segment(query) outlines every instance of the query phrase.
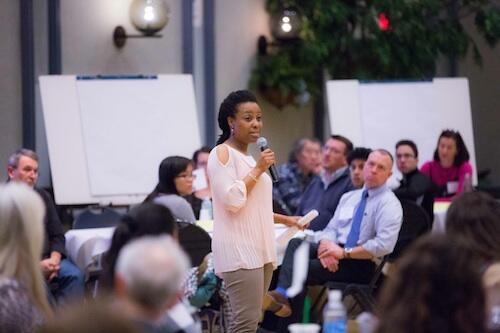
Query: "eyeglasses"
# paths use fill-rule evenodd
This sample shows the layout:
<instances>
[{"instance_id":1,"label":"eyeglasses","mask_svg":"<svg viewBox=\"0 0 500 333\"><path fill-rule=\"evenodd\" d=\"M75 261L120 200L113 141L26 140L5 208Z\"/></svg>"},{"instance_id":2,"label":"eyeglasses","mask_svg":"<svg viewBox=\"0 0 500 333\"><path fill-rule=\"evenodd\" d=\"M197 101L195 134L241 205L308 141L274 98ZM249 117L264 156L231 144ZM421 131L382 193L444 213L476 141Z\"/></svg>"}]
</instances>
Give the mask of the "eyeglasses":
<instances>
[{"instance_id":1,"label":"eyeglasses","mask_svg":"<svg viewBox=\"0 0 500 333\"><path fill-rule=\"evenodd\" d=\"M408 154L396 154L396 158L399 159L408 159L416 157L412 154L406 153Z\"/></svg>"},{"instance_id":2,"label":"eyeglasses","mask_svg":"<svg viewBox=\"0 0 500 333\"><path fill-rule=\"evenodd\" d=\"M333 147L325 146L322 148L323 152L331 152L337 154L343 154L343 152L338 149L337 149Z\"/></svg>"}]
</instances>

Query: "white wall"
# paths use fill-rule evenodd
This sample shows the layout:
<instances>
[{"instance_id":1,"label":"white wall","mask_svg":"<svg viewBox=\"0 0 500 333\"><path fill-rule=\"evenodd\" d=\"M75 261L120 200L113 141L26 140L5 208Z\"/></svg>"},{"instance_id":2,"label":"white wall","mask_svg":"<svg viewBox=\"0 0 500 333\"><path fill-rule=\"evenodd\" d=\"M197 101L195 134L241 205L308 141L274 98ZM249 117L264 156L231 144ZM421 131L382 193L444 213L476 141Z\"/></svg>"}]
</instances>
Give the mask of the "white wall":
<instances>
[{"instance_id":1,"label":"white wall","mask_svg":"<svg viewBox=\"0 0 500 333\"><path fill-rule=\"evenodd\" d=\"M232 91L243 89L247 89L251 71L255 63L257 51L257 40L260 35L270 36L269 19L264 0L217 0L215 10L216 30L216 46L215 50L216 62L216 112L218 112L218 107L224 98ZM308 105L304 108L298 109L291 106L279 110L258 96L263 112L263 120L264 124L263 135L267 137L271 146L276 153L279 164L286 162L291 145L295 140L304 136L311 136L313 132L312 105ZM215 120L216 133L220 133Z\"/></svg>"},{"instance_id":2,"label":"white wall","mask_svg":"<svg viewBox=\"0 0 500 333\"><path fill-rule=\"evenodd\" d=\"M172 73L182 73L182 0L168 0L171 13L169 23L161 32L163 38L136 38L127 40L125 46L121 49L116 48L111 40L115 26L121 25L125 28L128 34L136 34L140 33L131 25L129 17L129 6L132 0L63 0L61 5L62 55L62 69L64 74L101 74Z\"/></svg>"},{"instance_id":3,"label":"white wall","mask_svg":"<svg viewBox=\"0 0 500 333\"><path fill-rule=\"evenodd\" d=\"M6 0L0 0L0 74L0 131L1 135L0 144L0 181L6 180L6 167L8 155L21 146L22 142L22 118L21 75L20 25L19 24L20 19L19 6L18 1Z\"/></svg>"}]
</instances>

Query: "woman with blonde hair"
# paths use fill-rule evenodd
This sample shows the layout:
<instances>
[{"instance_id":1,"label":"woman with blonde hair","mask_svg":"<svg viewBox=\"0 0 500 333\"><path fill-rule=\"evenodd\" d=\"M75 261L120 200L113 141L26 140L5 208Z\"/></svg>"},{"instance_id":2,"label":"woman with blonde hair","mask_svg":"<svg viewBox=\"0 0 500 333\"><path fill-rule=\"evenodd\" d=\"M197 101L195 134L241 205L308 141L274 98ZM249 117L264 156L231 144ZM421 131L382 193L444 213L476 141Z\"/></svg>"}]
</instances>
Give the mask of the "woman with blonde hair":
<instances>
[{"instance_id":1,"label":"woman with blonde hair","mask_svg":"<svg viewBox=\"0 0 500 333\"><path fill-rule=\"evenodd\" d=\"M5 185L0 185L0 332L34 332L52 312L47 299L44 283L39 263L41 256L43 241L43 219L45 212L43 201L35 191L22 184L12 182Z\"/></svg>"}]
</instances>

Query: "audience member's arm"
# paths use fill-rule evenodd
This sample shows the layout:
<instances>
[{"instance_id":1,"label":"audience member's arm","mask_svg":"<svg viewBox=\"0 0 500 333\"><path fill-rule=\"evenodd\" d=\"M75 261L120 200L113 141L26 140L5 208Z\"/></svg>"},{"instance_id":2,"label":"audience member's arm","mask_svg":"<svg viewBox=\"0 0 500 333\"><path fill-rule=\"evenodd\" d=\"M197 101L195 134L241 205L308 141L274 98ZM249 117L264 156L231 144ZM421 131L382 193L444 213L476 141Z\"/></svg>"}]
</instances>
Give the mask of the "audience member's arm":
<instances>
[{"instance_id":1,"label":"audience member's arm","mask_svg":"<svg viewBox=\"0 0 500 333\"><path fill-rule=\"evenodd\" d=\"M403 218L401 203L396 198L384 202L378 210L375 223L376 232L376 236L360 246L374 257L382 257L392 252L396 244L402 222L402 216ZM360 251L358 255L364 255Z\"/></svg>"},{"instance_id":2,"label":"audience member's arm","mask_svg":"<svg viewBox=\"0 0 500 333\"><path fill-rule=\"evenodd\" d=\"M363 248L363 246L357 246L352 249L352 250L348 256L348 258L344 250L340 259L371 259L374 257L372 253Z\"/></svg>"},{"instance_id":3,"label":"audience member's arm","mask_svg":"<svg viewBox=\"0 0 500 333\"><path fill-rule=\"evenodd\" d=\"M45 227L47 231L48 237L49 248L51 253L51 259L52 258L61 260L66 256L65 241L64 231L60 220L54 203L52 199L46 191L40 190L38 192L42 197L46 207L46 215L45 219L46 223ZM56 251L60 256L52 255Z\"/></svg>"},{"instance_id":4,"label":"audience member's arm","mask_svg":"<svg viewBox=\"0 0 500 333\"><path fill-rule=\"evenodd\" d=\"M421 174L417 174L413 176L413 177L408 187L404 188L398 188L394 190L394 192L398 198L402 200L406 199L415 201L422 196L428 191L431 186L430 180L425 175Z\"/></svg>"},{"instance_id":5,"label":"audience member's arm","mask_svg":"<svg viewBox=\"0 0 500 333\"><path fill-rule=\"evenodd\" d=\"M273 184L273 200L278 204L280 208L284 213L288 215L292 215L293 213L285 200L285 198L289 192L290 180L286 176L286 170L285 165L278 166L278 173L280 176L278 182ZM297 207L296 205L293 207Z\"/></svg>"}]
</instances>

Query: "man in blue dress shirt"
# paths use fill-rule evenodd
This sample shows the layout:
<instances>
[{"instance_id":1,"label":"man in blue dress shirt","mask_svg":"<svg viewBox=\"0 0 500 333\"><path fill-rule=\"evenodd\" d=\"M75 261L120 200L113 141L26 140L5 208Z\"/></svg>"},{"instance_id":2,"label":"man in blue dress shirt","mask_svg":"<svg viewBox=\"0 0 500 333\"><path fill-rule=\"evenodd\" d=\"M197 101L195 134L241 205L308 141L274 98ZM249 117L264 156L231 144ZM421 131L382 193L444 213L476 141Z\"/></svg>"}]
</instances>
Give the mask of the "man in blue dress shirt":
<instances>
[{"instance_id":1,"label":"man in blue dress shirt","mask_svg":"<svg viewBox=\"0 0 500 333\"><path fill-rule=\"evenodd\" d=\"M392 173L393 159L389 152L383 149L373 150L363 168L365 183L363 188L344 194L341 199L333 217L319 238L320 242L311 245L309 265L306 285L320 285L329 281L363 283L369 282L375 270L375 264L372 259L385 256L393 251L397 240L403 217L401 204L392 191L387 187L386 182ZM286 296L286 289L291 285L293 269L293 259L295 251L302 242L298 239L292 239L288 245L279 276L277 289L268 293L265 298L264 309L273 311L280 316L285 317L291 315L291 309Z\"/></svg>"}]
</instances>

